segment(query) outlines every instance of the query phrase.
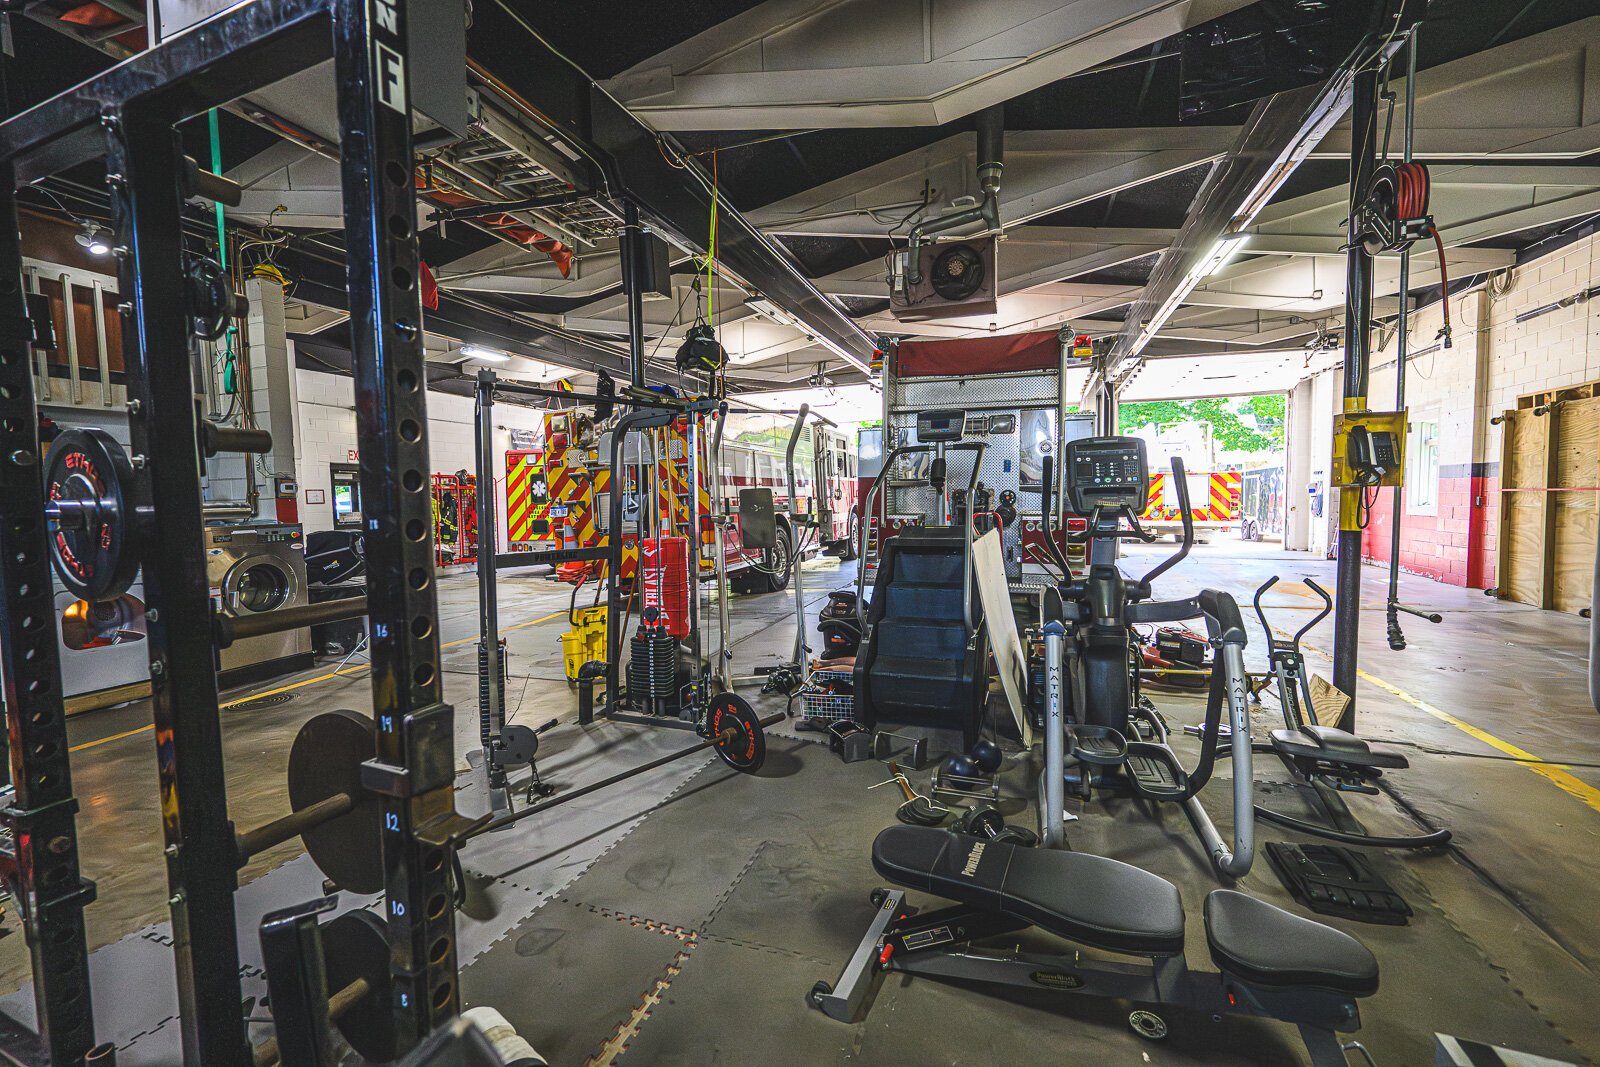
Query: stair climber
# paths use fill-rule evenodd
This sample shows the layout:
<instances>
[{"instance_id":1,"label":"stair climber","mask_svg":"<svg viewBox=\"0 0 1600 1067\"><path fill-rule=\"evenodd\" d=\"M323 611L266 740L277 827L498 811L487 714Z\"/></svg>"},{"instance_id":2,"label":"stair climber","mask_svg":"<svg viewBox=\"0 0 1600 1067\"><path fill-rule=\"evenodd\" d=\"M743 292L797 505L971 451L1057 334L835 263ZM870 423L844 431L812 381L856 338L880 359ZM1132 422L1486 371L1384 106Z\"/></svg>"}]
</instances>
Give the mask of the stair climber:
<instances>
[{"instance_id":1,"label":"stair climber","mask_svg":"<svg viewBox=\"0 0 1600 1067\"><path fill-rule=\"evenodd\" d=\"M961 732L964 749L976 743L987 697L987 649L972 569L972 525L969 508L956 508L957 525L911 527L879 541L876 574L870 598L863 596L864 567L857 577L857 609L864 635L853 672L857 718L872 729L884 724L920 726ZM970 502L976 494L984 444L961 441L965 415L957 409L918 413L918 444L897 446L889 453L866 498L864 512L872 517L885 478L902 455L932 454L927 481L940 500L940 515L951 516L945 479L947 451L973 451L972 478L963 499Z\"/></svg>"}]
</instances>

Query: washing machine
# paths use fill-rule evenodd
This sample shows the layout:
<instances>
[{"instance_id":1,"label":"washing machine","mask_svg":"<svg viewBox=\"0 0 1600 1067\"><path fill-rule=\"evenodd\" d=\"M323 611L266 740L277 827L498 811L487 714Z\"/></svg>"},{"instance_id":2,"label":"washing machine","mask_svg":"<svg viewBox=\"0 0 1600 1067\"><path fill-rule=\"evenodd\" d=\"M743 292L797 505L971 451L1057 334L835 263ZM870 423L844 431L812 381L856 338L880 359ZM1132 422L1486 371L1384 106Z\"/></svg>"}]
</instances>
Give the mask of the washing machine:
<instances>
[{"instance_id":1,"label":"washing machine","mask_svg":"<svg viewBox=\"0 0 1600 1067\"><path fill-rule=\"evenodd\" d=\"M208 580L212 596L231 614L246 616L305 606L309 601L302 526L287 524L252 524L205 527ZM313 661L309 628L301 628L240 640L219 652L219 685L225 689L311 667Z\"/></svg>"}]
</instances>

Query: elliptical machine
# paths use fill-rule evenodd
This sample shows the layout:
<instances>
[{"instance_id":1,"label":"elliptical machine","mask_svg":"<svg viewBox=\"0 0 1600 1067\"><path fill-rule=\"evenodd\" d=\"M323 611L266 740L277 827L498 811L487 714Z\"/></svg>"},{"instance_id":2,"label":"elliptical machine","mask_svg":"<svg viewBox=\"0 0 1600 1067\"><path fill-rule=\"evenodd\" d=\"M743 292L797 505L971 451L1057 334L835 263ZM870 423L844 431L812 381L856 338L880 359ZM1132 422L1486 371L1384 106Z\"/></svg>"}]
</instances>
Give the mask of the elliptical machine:
<instances>
[{"instance_id":1,"label":"elliptical machine","mask_svg":"<svg viewBox=\"0 0 1600 1067\"><path fill-rule=\"evenodd\" d=\"M1184 525L1180 549L1135 582L1122 574L1116 563L1120 541L1154 542L1136 520L1148 503L1149 472L1143 440L1129 437L1101 437L1068 441L1063 452L1064 504L1089 521L1086 530L1067 533L1070 540L1088 542L1088 572L1074 579L1054 539L1050 460L1044 466L1042 510L1046 539L1063 576L1059 586L1066 626L1055 621L1045 625L1046 663L1045 765L1039 786L1040 836L1046 847L1064 848L1064 800L1067 787L1086 799L1098 791L1181 804L1218 874L1236 879L1251 870L1254 852L1254 812L1243 619L1233 596L1211 588L1183 601L1152 601L1152 583L1186 557L1195 539L1184 466L1176 457L1171 461ZM1216 660L1209 684L1200 762L1187 770L1171 747L1167 725L1152 705L1135 695L1132 626L1176 622L1203 617ZM1223 707L1227 708L1233 765L1233 828L1231 841L1226 843L1197 798L1215 768Z\"/></svg>"},{"instance_id":2,"label":"elliptical machine","mask_svg":"<svg viewBox=\"0 0 1600 1067\"><path fill-rule=\"evenodd\" d=\"M1256 814L1262 819L1302 833L1346 844L1395 849L1424 849L1449 843L1453 833L1446 828L1412 836L1379 836L1370 834L1342 800L1345 793L1377 795L1385 770L1406 769L1410 763L1400 751L1381 745L1373 745L1351 733L1317 723L1310 685L1300 647L1301 639L1333 610L1333 598L1310 577L1303 582L1323 601L1320 611L1287 640L1276 637L1263 608L1262 598L1280 579L1274 575L1255 591L1254 606L1267 640L1269 660L1286 728L1270 732L1270 744L1265 750L1278 756L1297 784L1309 787L1323 821L1314 823L1257 805Z\"/></svg>"}]
</instances>

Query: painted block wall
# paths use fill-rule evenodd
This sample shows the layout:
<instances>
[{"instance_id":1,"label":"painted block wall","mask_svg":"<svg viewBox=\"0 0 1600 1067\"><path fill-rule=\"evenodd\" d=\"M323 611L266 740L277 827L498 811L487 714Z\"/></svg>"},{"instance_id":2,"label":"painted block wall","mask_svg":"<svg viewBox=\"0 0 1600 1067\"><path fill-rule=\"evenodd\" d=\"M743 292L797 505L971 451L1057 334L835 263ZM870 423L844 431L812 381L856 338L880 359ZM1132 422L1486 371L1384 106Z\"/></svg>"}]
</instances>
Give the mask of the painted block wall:
<instances>
[{"instance_id":1,"label":"painted block wall","mask_svg":"<svg viewBox=\"0 0 1600 1067\"><path fill-rule=\"evenodd\" d=\"M299 369L295 372L298 403L297 470L300 481L300 519L307 531L333 529L330 465L351 463L358 446L352 379L343 376ZM474 399L430 390L427 395L430 461L433 473L453 474L460 470L475 471ZM495 405L494 451L496 462L497 531L500 550L505 552L503 454L508 449L511 429L542 429L542 414L535 410L506 404ZM320 491L322 503L308 503L308 495Z\"/></svg>"},{"instance_id":2,"label":"painted block wall","mask_svg":"<svg viewBox=\"0 0 1600 1067\"><path fill-rule=\"evenodd\" d=\"M1600 301L1572 301L1575 297L1600 283L1600 238L1593 234L1515 269L1508 281L1451 297L1453 348L1428 352L1442 323L1442 309L1437 303L1413 315L1411 350L1425 352L1407 366L1407 401L1413 424L1430 420L1438 423L1440 475L1436 506L1423 514L1403 503L1401 561L1403 568L1451 584L1479 588L1494 586L1499 508L1501 428L1489 420L1516 405L1519 396L1600 380ZM1375 354L1368 404L1374 411L1393 408L1395 339L1387 336ZM1386 490L1375 504L1364 543L1367 559L1389 561L1391 497ZM1565 300L1572 303L1518 323L1518 316ZM1319 375L1337 386L1338 370Z\"/></svg>"}]
</instances>

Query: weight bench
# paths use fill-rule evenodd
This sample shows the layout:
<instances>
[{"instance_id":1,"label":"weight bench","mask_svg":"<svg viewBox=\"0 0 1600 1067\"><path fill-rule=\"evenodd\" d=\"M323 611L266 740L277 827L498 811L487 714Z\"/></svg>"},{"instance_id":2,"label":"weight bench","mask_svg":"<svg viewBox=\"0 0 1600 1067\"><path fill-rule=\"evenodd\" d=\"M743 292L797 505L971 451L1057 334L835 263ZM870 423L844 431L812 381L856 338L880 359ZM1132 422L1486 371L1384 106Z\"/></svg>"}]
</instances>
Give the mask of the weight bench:
<instances>
[{"instance_id":1,"label":"weight bench","mask_svg":"<svg viewBox=\"0 0 1600 1067\"><path fill-rule=\"evenodd\" d=\"M876 915L835 987L819 981L809 993L809 1003L836 1020L853 1023L863 1017L883 975L892 970L938 978L985 982L1179 1006L1213 1014L1250 1014L1296 1024L1315 1067L1345 1067L1344 1048L1336 1033L1360 1029L1356 1000L1376 992L1380 980L1376 960L1363 944L1343 932L1235 891L1216 890L1207 895L1204 911L1209 951L1218 972L1190 970L1184 958L1185 915L1177 886L1159 876L1107 857L994 843L936 828L896 825L882 831L873 844L873 868L894 884L958 902L955 906L924 912L906 907L904 889L873 891ZM1012 941L993 949L976 943L1031 927L1078 945L1150 960L1149 968L1087 959L1071 948L1056 956L1024 952ZM1166 1036L1167 1024L1151 1011L1137 1010L1128 1019L1135 1032L1150 1039Z\"/></svg>"}]
</instances>

